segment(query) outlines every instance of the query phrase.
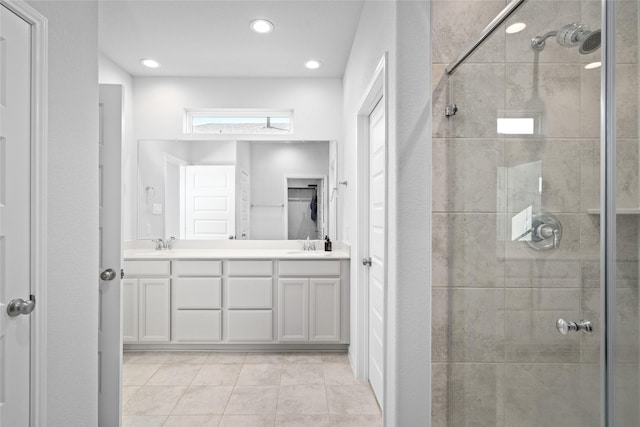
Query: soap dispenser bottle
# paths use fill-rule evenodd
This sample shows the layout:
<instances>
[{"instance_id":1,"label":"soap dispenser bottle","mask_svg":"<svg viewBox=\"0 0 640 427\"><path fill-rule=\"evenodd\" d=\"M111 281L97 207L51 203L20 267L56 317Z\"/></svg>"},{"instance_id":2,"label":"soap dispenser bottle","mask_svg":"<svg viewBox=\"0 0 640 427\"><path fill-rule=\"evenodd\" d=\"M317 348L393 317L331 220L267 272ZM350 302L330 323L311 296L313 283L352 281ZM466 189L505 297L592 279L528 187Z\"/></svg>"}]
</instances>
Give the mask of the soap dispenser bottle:
<instances>
[{"instance_id":1,"label":"soap dispenser bottle","mask_svg":"<svg viewBox=\"0 0 640 427\"><path fill-rule=\"evenodd\" d=\"M325 236L325 240L324 244L325 248L325 251L332 251L332 243L328 237L329 236Z\"/></svg>"}]
</instances>

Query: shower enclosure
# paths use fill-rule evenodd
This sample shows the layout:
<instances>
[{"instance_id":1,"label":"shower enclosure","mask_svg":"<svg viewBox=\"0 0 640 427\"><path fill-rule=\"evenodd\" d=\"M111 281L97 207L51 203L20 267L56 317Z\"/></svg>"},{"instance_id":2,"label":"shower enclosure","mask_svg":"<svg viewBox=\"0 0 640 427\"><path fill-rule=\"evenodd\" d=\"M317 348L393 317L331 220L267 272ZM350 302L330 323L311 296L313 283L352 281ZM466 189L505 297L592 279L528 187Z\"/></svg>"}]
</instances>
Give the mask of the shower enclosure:
<instances>
[{"instance_id":1,"label":"shower enclosure","mask_svg":"<svg viewBox=\"0 0 640 427\"><path fill-rule=\"evenodd\" d=\"M432 426L578 427L640 426L640 328L638 287L640 246L638 29L640 2L619 0L564 0L462 1L432 1L433 111L433 197Z\"/></svg>"}]
</instances>

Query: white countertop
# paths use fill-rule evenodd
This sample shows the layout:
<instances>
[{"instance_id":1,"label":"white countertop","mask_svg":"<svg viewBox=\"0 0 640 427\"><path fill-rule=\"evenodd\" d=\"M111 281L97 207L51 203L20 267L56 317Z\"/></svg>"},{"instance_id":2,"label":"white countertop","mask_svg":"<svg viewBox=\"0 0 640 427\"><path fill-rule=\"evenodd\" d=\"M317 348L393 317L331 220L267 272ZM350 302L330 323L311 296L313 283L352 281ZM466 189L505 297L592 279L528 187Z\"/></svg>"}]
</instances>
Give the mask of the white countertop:
<instances>
[{"instance_id":1,"label":"white countertop","mask_svg":"<svg viewBox=\"0 0 640 427\"><path fill-rule=\"evenodd\" d=\"M168 260L191 259L283 259L312 260L350 259L350 254L348 249L341 248L330 252L320 251L304 251L296 249L284 249L280 248L276 249L262 248L258 249L242 248L200 248L188 249L184 248L167 250L158 250L150 249L133 248L124 250L124 260Z\"/></svg>"}]
</instances>

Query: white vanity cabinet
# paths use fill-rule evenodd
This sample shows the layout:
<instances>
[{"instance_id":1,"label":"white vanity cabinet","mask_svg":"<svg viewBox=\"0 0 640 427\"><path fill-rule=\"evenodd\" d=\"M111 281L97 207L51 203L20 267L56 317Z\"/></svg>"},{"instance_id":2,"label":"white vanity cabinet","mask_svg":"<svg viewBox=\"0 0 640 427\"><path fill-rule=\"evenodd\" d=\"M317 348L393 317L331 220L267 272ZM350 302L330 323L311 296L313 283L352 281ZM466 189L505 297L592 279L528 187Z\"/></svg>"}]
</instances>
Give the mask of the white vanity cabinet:
<instances>
[{"instance_id":1,"label":"white vanity cabinet","mask_svg":"<svg viewBox=\"0 0 640 427\"><path fill-rule=\"evenodd\" d=\"M123 298L122 310L123 328L123 343L161 343L170 341L170 261L125 261L124 266L126 277L122 282Z\"/></svg>"},{"instance_id":2,"label":"white vanity cabinet","mask_svg":"<svg viewBox=\"0 0 640 427\"><path fill-rule=\"evenodd\" d=\"M177 348L194 350L231 348L264 349L345 349L349 342L349 260L345 258L314 259L317 255L307 255L306 259L257 256L253 259L234 256L190 258L167 254L165 259L126 259L124 265L126 276L122 282L123 340L127 349L153 349L168 350ZM159 258L165 253L152 253Z\"/></svg>"},{"instance_id":3,"label":"white vanity cabinet","mask_svg":"<svg viewBox=\"0 0 640 427\"><path fill-rule=\"evenodd\" d=\"M222 336L222 261L216 260L199 260L195 261L177 260L172 262L174 275L172 291L173 311L172 340L176 342L189 342L193 343L214 342L221 342Z\"/></svg>"},{"instance_id":4,"label":"white vanity cabinet","mask_svg":"<svg viewBox=\"0 0 640 427\"><path fill-rule=\"evenodd\" d=\"M341 341L341 261L306 261L279 261L278 299L278 342L311 342L334 343Z\"/></svg>"},{"instance_id":5,"label":"white vanity cabinet","mask_svg":"<svg viewBox=\"0 0 640 427\"><path fill-rule=\"evenodd\" d=\"M273 341L273 268L274 260L230 260L227 262L228 268L228 275L226 289L226 304L227 310L226 327L226 337L228 342L268 343Z\"/></svg>"}]
</instances>

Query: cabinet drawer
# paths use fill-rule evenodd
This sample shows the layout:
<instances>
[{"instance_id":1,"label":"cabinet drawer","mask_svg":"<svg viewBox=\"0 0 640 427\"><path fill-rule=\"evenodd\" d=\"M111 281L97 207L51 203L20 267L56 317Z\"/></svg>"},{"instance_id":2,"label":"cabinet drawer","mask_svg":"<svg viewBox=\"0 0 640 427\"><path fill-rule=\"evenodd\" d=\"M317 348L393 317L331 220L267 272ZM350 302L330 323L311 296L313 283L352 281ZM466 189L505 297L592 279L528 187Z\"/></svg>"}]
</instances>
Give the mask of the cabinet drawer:
<instances>
[{"instance_id":1,"label":"cabinet drawer","mask_svg":"<svg viewBox=\"0 0 640 427\"><path fill-rule=\"evenodd\" d=\"M123 267L126 277L139 276L170 276L170 261L124 261Z\"/></svg>"},{"instance_id":2,"label":"cabinet drawer","mask_svg":"<svg viewBox=\"0 0 640 427\"><path fill-rule=\"evenodd\" d=\"M174 336L174 340L180 342L202 342L221 341L221 310L179 310L175 312Z\"/></svg>"},{"instance_id":3,"label":"cabinet drawer","mask_svg":"<svg viewBox=\"0 0 640 427\"><path fill-rule=\"evenodd\" d=\"M174 280L174 286L175 308L180 309L212 309L221 308L221 278L179 278Z\"/></svg>"},{"instance_id":4,"label":"cabinet drawer","mask_svg":"<svg viewBox=\"0 0 640 427\"><path fill-rule=\"evenodd\" d=\"M272 342L272 310L231 310L227 312L227 338L229 342Z\"/></svg>"},{"instance_id":5,"label":"cabinet drawer","mask_svg":"<svg viewBox=\"0 0 640 427\"><path fill-rule=\"evenodd\" d=\"M231 309L242 308L272 308L272 294L273 282L271 278L229 278L228 281L226 296L227 296L227 307Z\"/></svg>"},{"instance_id":6,"label":"cabinet drawer","mask_svg":"<svg viewBox=\"0 0 640 427\"><path fill-rule=\"evenodd\" d=\"M228 262L228 272L229 276L271 276L273 271L272 267L273 263L272 261L238 261L234 260Z\"/></svg>"},{"instance_id":7,"label":"cabinet drawer","mask_svg":"<svg viewBox=\"0 0 640 427\"><path fill-rule=\"evenodd\" d=\"M308 261L279 261L279 272L280 276L340 276L340 261Z\"/></svg>"},{"instance_id":8,"label":"cabinet drawer","mask_svg":"<svg viewBox=\"0 0 640 427\"><path fill-rule=\"evenodd\" d=\"M220 276L222 273L222 265L221 261L174 261L174 273L179 276Z\"/></svg>"}]
</instances>

